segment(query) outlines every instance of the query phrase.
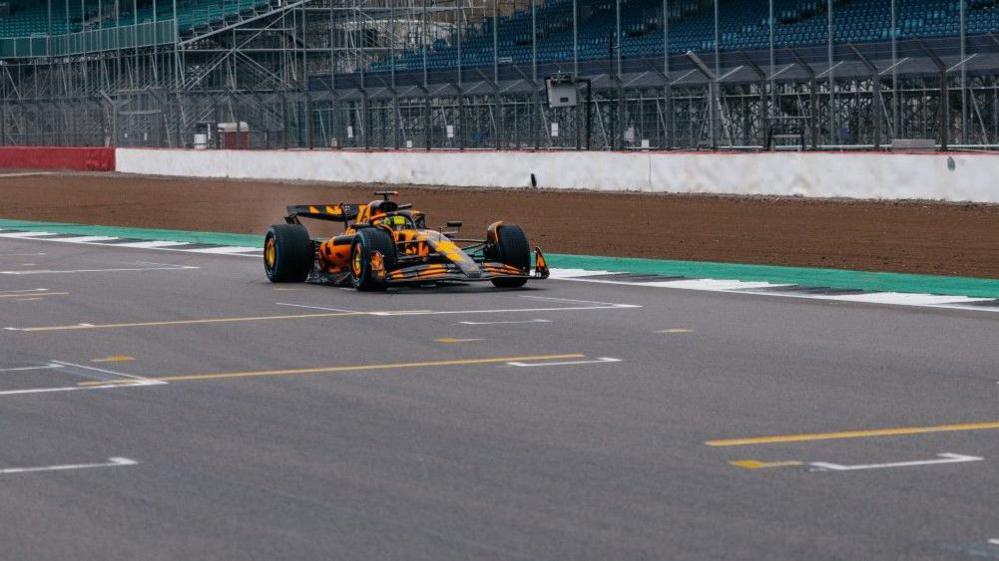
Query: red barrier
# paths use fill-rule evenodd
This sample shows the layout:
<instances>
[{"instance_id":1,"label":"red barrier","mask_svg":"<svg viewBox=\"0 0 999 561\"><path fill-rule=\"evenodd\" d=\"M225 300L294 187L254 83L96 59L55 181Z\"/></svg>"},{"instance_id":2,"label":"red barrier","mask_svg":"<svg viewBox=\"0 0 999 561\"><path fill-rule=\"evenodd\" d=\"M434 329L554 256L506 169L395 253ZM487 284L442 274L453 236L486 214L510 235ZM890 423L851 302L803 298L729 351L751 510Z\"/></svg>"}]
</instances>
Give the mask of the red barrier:
<instances>
[{"instance_id":1,"label":"red barrier","mask_svg":"<svg viewBox=\"0 0 999 561\"><path fill-rule=\"evenodd\" d=\"M53 147L0 147L0 169L48 169L86 171L115 171L115 148Z\"/></svg>"}]
</instances>

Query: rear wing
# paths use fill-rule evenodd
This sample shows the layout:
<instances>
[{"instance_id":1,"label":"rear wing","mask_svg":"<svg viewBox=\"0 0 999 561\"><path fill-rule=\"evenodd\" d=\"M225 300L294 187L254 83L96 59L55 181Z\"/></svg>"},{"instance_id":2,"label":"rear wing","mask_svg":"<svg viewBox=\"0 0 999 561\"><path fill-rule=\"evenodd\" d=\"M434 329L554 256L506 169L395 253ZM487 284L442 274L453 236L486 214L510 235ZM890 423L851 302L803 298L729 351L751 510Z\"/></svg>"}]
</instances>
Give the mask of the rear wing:
<instances>
[{"instance_id":1,"label":"rear wing","mask_svg":"<svg viewBox=\"0 0 999 561\"><path fill-rule=\"evenodd\" d=\"M340 221L346 223L351 220L356 219L359 213L361 205L349 203L340 203L331 205L324 204L316 205L296 205L287 207L288 215L285 220L289 223L298 223L298 218L302 217L330 221Z\"/></svg>"}]
</instances>

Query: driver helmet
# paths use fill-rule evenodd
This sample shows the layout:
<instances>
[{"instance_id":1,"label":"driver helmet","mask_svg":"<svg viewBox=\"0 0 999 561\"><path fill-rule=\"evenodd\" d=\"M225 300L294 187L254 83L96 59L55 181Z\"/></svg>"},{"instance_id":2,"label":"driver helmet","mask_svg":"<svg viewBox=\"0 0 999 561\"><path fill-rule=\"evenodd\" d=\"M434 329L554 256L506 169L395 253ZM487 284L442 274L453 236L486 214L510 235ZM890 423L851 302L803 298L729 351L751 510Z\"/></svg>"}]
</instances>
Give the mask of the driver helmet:
<instances>
[{"instance_id":1,"label":"driver helmet","mask_svg":"<svg viewBox=\"0 0 999 561\"><path fill-rule=\"evenodd\" d=\"M394 230L400 230L407 229L408 225L408 222L405 216L401 215L391 215L386 217L382 219L381 223L390 228Z\"/></svg>"}]
</instances>

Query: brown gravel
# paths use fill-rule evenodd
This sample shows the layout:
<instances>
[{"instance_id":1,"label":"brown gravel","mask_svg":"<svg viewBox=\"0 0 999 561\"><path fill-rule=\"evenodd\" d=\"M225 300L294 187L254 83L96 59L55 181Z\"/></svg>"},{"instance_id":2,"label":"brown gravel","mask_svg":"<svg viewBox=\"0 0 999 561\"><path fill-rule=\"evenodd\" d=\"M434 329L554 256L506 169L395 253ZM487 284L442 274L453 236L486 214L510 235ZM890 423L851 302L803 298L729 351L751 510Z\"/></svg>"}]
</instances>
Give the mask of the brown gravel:
<instances>
[{"instance_id":1,"label":"brown gravel","mask_svg":"<svg viewBox=\"0 0 999 561\"><path fill-rule=\"evenodd\" d=\"M489 222L500 219L521 224L535 243L550 252L844 268L999 278L999 205L848 201L789 198L752 198L590 193L557 191L456 189L419 186L389 187L402 192L402 199L429 213L433 225L449 220L465 220L465 235L479 235ZM0 217L7 218L261 234L269 224L280 221L287 204L370 201L378 185L299 184L251 181L199 180L125 176L112 174L71 174L0 178Z\"/></svg>"}]
</instances>

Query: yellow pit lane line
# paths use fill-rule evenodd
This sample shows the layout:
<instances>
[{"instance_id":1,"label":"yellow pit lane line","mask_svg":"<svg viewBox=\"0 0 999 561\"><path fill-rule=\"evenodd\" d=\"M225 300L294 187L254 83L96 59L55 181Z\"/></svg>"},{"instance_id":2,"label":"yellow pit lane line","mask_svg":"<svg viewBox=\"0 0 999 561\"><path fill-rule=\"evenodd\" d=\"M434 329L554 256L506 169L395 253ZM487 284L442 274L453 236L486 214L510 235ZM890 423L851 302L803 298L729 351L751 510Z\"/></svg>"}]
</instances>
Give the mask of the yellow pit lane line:
<instances>
[{"instance_id":1,"label":"yellow pit lane line","mask_svg":"<svg viewBox=\"0 0 999 561\"><path fill-rule=\"evenodd\" d=\"M141 380L157 382L203 381L208 380L287 376L367 371L374 370L392 370L447 366L460 366L504 363L512 361L530 361L576 359L585 357L583 353L566 354L514 356L428 361L336 366L292 369L212 373L201 373L153 377L143 376ZM109 385L110 384L127 385L134 384L136 380L122 380L79 382L79 386Z\"/></svg>"},{"instance_id":2,"label":"yellow pit lane line","mask_svg":"<svg viewBox=\"0 0 999 561\"><path fill-rule=\"evenodd\" d=\"M823 433L810 433L713 440L705 441L705 445L713 447L725 447L772 444L867 438L916 435L937 433L988 430L999 430L999 421L915 427L905 427L847 431Z\"/></svg>"}]
</instances>

